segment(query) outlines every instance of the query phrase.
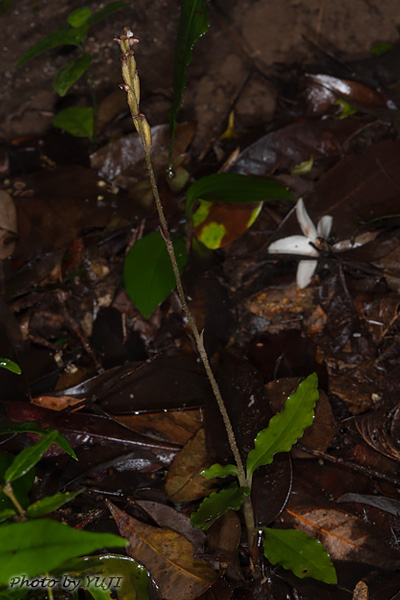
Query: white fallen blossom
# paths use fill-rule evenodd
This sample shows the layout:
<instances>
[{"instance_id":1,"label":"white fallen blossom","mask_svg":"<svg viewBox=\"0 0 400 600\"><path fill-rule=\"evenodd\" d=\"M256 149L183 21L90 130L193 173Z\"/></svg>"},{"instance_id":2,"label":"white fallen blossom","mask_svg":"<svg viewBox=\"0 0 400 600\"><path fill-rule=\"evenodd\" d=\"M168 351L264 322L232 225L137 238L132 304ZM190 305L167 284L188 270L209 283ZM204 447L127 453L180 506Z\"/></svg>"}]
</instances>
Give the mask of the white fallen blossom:
<instances>
[{"instance_id":1,"label":"white fallen blossom","mask_svg":"<svg viewBox=\"0 0 400 600\"><path fill-rule=\"evenodd\" d=\"M297 201L296 208L296 216L301 229L304 235L295 235L280 239L272 243L268 248L268 252L272 254L290 254L314 257L318 257L319 237L326 240L329 236L332 226L333 217L327 215L322 217L319 221L316 228L307 212L303 201L301 198ZM302 289L308 286L316 269L318 264L318 260L300 260L297 271L297 286Z\"/></svg>"}]
</instances>

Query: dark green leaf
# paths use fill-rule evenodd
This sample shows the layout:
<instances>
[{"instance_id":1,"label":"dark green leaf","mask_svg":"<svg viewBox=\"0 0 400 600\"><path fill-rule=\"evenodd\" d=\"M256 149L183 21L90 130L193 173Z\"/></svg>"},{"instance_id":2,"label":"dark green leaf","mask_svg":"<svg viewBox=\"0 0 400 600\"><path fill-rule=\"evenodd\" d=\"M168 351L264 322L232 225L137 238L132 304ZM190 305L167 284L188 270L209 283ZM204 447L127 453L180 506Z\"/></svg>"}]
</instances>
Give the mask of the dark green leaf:
<instances>
[{"instance_id":1,"label":"dark green leaf","mask_svg":"<svg viewBox=\"0 0 400 600\"><path fill-rule=\"evenodd\" d=\"M89 7L83 7L75 10L68 16L67 21L70 26L76 28L80 27L85 23L92 13Z\"/></svg>"},{"instance_id":2,"label":"dark green leaf","mask_svg":"<svg viewBox=\"0 0 400 600\"><path fill-rule=\"evenodd\" d=\"M238 472L237 468L234 464L222 465L215 463L210 467L202 472L201 475L210 479L216 477L224 478L231 475L237 476Z\"/></svg>"},{"instance_id":3,"label":"dark green leaf","mask_svg":"<svg viewBox=\"0 0 400 600\"><path fill-rule=\"evenodd\" d=\"M79 490L74 492L58 493L52 496L48 496L38 501L31 505L27 509L27 513L28 517L35 518L43 516L56 510L80 494L84 490Z\"/></svg>"},{"instance_id":4,"label":"dark green leaf","mask_svg":"<svg viewBox=\"0 0 400 600\"><path fill-rule=\"evenodd\" d=\"M183 93L186 83L186 78L185 71L191 60L193 46L200 37L205 34L209 26L209 21L206 6L206 0L182 0L180 20L178 29L177 40L174 59L173 80L173 94L172 105L168 115L170 127L170 168L172 168L172 147L174 139L176 126L176 118L181 106Z\"/></svg>"},{"instance_id":5,"label":"dark green leaf","mask_svg":"<svg viewBox=\"0 0 400 600\"><path fill-rule=\"evenodd\" d=\"M16 374L20 374L22 373L21 369L18 364L13 361L6 358L0 358L0 367L4 368Z\"/></svg>"},{"instance_id":6,"label":"dark green leaf","mask_svg":"<svg viewBox=\"0 0 400 600\"><path fill-rule=\"evenodd\" d=\"M147 570L130 557L107 554L96 557L98 565L91 566L94 557L86 557L81 559L81 565L79 570L66 568L64 572L72 573L74 577L81 577L82 574L87 575L81 578L83 587L92 593L96 586L90 578L91 573L92 575L100 574L106 584L112 579L118 593L118 598L123 598L135 600L149 600L149 584L150 578Z\"/></svg>"},{"instance_id":7,"label":"dark green leaf","mask_svg":"<svg viewBox=\"0 0 400 600\"><path fill-rule=\"evenodd\" d=\"M53 88L60 96L64 96L72 85L79 79L88 68L90 66L92 59L91 55L85 54L84 56L70 61L63 67L59 71L53 80Z\"/></svg>"},{"instance_id":8,"label":"dark green leaf","mask_svg":"<svg viewBox=\"0 0 400 600\"><path fill-rule=\"evenodd\" d=\"M7 520L11 517L15 515L16 515L16 510L15 510L11 508L6 508L2 510L0 510L0 522L3 522ZM1 600L1 595L0 598Z\"/></svg>"},{"instance_id":9,"label":"dark green leaf","mask_svg":"<svg viewBox=\"0 0 400 600\"><path fill-rule=\"evenodd\" d=\"M277 530L264 527L262 529L265 535L264 546L264 553L266 557L273 565L278 564L291 571L300 578L311 577L329 584L333 584L337 583L337 578L335 569L329 555L322 544L315 538L310 537L306 533L296 530Z\"/></svg>"},{"instance_id":10,"label":"dark green leaf","mask_svg":"<svg viewBox=\"0 0 400 600\"><path fill-rule=\"evenodd\" d=\"M55 117L53 121L53 125L77 137L87 137L92 140L94 132L94 117L92 108L80 107L70 107L59 112Z\"/></svg>"},{"instance_id":11,"label":"dark green leaf","mask_svg":"<svg viewBox=\"0 0 400 600\"><path fill-rule=\"evenodd\" d=\"M210 201L216 200L229 203L251 203L283 199L294 199L293 195L282 185L274 180L256 176L248 176L235 173L222 173L203 177L190 186L187 192L186 205L186 213L189 218L192 214L195 202L199 199Z\"/></svg>"},{"instance_id":12,"label":"dark green leaf","mask_svg":"<svg viewBox=\"0 0 400 600\"><path fill-rule=\"evenodd\" d=\"M214 492L208 497L203 500L198 509L198 510L191 514L191 524L203 530L207 530L217 518L224 514L230 509L235 511L239 510L245 497L250 495L250 489L234 485L231 487L218 492Z\"/></svg>"},{"instance_id":13,"label":"dark green leaf","mask_svg":"<svg viewBox=\"0 0 400 600\"><path fill-rule=\"evenodd\" d=\"M247 476L250 480L256 468L263 465L270 464L273 460L274 455L279 452L289 452L291 448L302 436L305 428L311 425L313 421L315 404L319 396L318 391L318 381L317 376L314 372L302 382L294 393L287 398L284 410L280 413L272 417L267 427L258 433L255 440L255 447L249 453L247 457Z\"/></svg>"},{"instance_id":14,"label":"dark green leaf","mask_svg":"<svg viewBox=\"0 0 400 600\"><path fill-rule=\"evenodd\" d=\"M57 431L50 428L41 428L37 423L33 422L26 421L21 423L15 424L0 424L0 436L9 433L37 433L44 436L53 431ZM68 454L76 460L78 460L75 452L66 438L58 432L54 442L57 445L62 449Z\"/></svg>"},{"instance_id":15,"label":"dark green leaf","mask_svg":"<svg viewBox=\"0 0 400 600\"><path fill-rule=\"evenodd\" d=\"M36 57L37 56L46 51L61 45L73 45L78 46L82 43L86 36L88 28L87 24L85 24L81 27L77 28L71 28L70 26L66 26L52 33L38 41L38 42L29 48L20 58L17 63L17 67L26 61Z\"/></svg>"},{"instance_id":16,"label":"dark green leaf","mask_svg":"<svg viewBox=\"0 0 400 600\"><path fill-rule=\"evenodd\" d=\"M1 586L0 589L0 600L20 600L23 598L27 597L28 594L31 594L31 590L28 588L15 587L11 589Z\"/></svg>"},{"instance_id":17,"label":"dark green leaf","mask_svg":"<svg viewBox=\"0 0 400 600\"><path fill-rule=\"evenodd\" d=\"M122 1L117 1L111 3L107 5L102 9L98 11L88 18L85 25L91 26L99 22L114 12L122 8L130 6L130 4L126 2Z\"/></svg>"},{"instance_id":18,"label":"dark green leaf","mask_svg":"<svg viewBox=\"0 0 400 600\"><path fill-rule=\"evenodd\" d=\"M40 460L43 455L55 440L58 434L57 430L52 432L43 437L39 442L22 450L14 459L10 466L7 469L4 475L4 480L7 482L12 482L27 473Z\"/></svg>"},{"instance_id":19,"label":"dark green leaf","mask_svg":"<svg viewBox=\"0 0 400 600\"><path fill-rule=\"evenodd\" d=\"M128 544L125 540L112 534L93 533L74 529L55 521L48 519L38 519L30 521L1 525L0 530L0 584L7 585L11 577L22 572L28 577L32 577L53 570L70 558L89 553L104 547L123 547Z\"/></svg>"},{"instance_id":20,"label":"dark green leaf","mask_svg":"<svg viewBox=\"0 0 400 600\"><path fill-rule=\"evenodd\" d=\"M135 243L126 256L124 266L124 283L128 294L135 305L146 318L150 317L156 308L170 293L175 287L176 283L166 246L161 234L156 232L145 236ZM184 240L178 239L173 241L176 258L181 273L187 261L187 257Z\"/></svg>"},{"instance_id":21,"label":"dark green leaf","mask_svg":"<svg viewBox=\"0 0 400 600\"><path fill-rule=\"evenodd\" d=\"M28 493L32 487L35 476L34 470L31 470L22 477L15 481L12 486L13 492L18 501L24 509L29 505L29 500ZM15 457L13 455L3 451L0 451L0 479L3 480L6 471L13 461ZM10 498L2 492L0 494L0 509L3 510L15 509L14 505Z\"/></svg>"}]
</instances>

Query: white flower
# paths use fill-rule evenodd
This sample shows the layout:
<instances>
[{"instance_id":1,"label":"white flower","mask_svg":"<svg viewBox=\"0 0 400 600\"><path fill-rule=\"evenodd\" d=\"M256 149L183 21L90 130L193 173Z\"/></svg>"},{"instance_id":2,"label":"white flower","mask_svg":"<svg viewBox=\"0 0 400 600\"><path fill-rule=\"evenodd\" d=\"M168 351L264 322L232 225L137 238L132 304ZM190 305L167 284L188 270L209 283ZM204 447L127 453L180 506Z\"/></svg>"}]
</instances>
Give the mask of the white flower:
<instances>
[{"instance_id":1,"label":"white flower","mask_svg":"<svg viewBox=\"0 0 400 600\"><path fill-rule=\"evenodd\" d=\"M274 254L292 254L306 256L318 257L318 238L328 239L332 225L333 217L327 215L321 218L315 227L305 208L303 200L301 198L297 201L296 208L296 216L301 229L304 235L296 235L287 237L272 243L268 248L268 252ZM308 286L317 267L318 260L300 260L297 271L297 286L302 289Z\"/></svg>"}]
</instances>

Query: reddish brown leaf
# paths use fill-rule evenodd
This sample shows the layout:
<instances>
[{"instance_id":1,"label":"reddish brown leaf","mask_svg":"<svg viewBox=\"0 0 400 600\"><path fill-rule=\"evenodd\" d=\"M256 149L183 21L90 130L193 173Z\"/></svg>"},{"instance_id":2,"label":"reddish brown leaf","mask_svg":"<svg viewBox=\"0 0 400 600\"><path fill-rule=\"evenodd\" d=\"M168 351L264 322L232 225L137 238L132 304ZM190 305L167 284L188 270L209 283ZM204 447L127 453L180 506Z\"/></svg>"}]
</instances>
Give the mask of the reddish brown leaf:
<instances>
[{"instance_id":1,"label":"reddish brown leaf","mask_svg":"<svg viewBox=\"0 0 400 600\"><path fill-rule=\"evenodd\" d=\"M195 548L184 537L169 529L162 529L148 525L126 514L110 502L106 501L109 509L119 529L121 535L131 543L127 549L128 554L147 568L159 587L164 600L194 600L204 593L218 578L217 573L203 560L194 558Z\"/></svg>"}]
</instances>

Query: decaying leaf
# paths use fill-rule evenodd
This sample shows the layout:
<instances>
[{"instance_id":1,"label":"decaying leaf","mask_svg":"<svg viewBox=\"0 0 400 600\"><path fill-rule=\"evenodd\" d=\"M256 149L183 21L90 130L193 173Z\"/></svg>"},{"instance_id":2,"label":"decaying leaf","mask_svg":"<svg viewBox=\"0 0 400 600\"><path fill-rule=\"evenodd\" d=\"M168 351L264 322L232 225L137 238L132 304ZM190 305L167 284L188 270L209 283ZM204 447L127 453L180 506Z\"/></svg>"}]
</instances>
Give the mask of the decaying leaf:
<instances>
[{"instance_id":1,"label":"decaying leaf","mask_svg":"<svg viewBox=\"0 0 400 600\"><path fill-rule=\"evenodd\" d=\"M0 190L0 259L4 259L12 255L16 244L17 224L17 215L14 201L10 195L5 190Z\"/></svg>"},{"instance_id":2,"label":"decaying leaf","mask_svg":"<svg viewBox=\"0 0 400 600\"><path fill-rule=\"evenodd\" d=\"M165 600L194 600L204 593L218 578L217 574L204 560L194 558L195 547L182 536L169 529L162 529L145 524L123 512L107 500L107 505L119 529L121 535L130 542L127 548L128 554L147 568L156 582Z\"/></svg>"},{"instance_id":3,"label":"decaying leaf","mask_svg":"<svg viewBox=\"0 0 400 600\"><path fill-rule=\"evenodd\" d=\"M169 469L165 485L168 496L171 501L176 503L192 501L206 496L217 488L215 481L205 478L199 474L209 466L205 444L205 433L202 427L187 443L174 459Z\"/></svg>"}]
</instances>

